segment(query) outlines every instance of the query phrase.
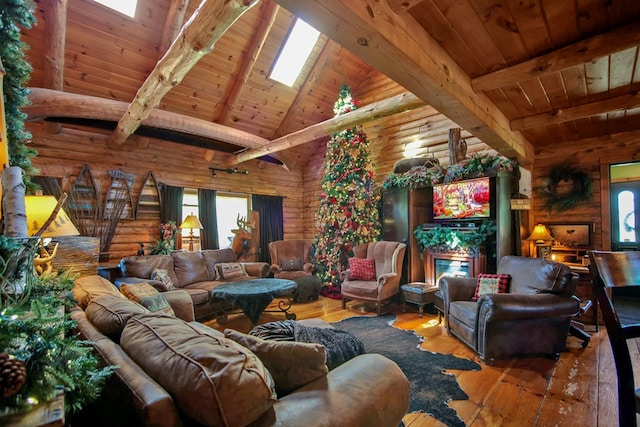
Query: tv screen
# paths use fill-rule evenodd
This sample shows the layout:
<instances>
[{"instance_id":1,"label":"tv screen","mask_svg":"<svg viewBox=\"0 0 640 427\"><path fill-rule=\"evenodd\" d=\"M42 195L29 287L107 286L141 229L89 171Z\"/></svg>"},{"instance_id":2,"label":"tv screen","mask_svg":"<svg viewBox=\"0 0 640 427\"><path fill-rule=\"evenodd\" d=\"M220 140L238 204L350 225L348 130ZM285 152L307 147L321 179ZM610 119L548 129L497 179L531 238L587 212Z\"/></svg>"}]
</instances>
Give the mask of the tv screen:
<instances>
[{"instance_id":1,"label":"tv screen","mask_svg":"<svg viewBox=\"0 0 640 427\"><path fill-rule=\"evenodd\" d=\"M443 184L437 184L433 186L433 216L435 220L450 219L462 219L485 218L490 217L490 178L488 177L474 179Z\"/></svg>"}]
</instances>

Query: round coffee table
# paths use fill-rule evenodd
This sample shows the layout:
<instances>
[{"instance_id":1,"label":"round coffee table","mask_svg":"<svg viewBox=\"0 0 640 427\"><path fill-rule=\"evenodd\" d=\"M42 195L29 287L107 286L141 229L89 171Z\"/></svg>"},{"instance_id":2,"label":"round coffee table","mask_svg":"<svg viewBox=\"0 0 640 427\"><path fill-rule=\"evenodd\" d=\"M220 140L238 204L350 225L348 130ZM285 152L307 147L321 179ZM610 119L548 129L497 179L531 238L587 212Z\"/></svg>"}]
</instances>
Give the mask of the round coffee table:
<instances>
[{"instance_id":1,"label":"round coffee table","mask_svg":"<svg viewBox=\"0 0 640 427\"><path fill-rule=\"evenodd\" d=\"M257 324L263 312L284 312L286 319L296 320L296 315L287 311L291 308L293 296L297 286L295 282L291 280L270 278L257 278L221 284L211 291L212 296L223 299L231 303L234 307L238 307L251 321L253 325ZM278 310L265 310L274 299L279 297L285 298L286 301L281 300L278 304ZM225 321L227 312L223 316L218 318L218 322Z\"/></svg>"}]
</instances>

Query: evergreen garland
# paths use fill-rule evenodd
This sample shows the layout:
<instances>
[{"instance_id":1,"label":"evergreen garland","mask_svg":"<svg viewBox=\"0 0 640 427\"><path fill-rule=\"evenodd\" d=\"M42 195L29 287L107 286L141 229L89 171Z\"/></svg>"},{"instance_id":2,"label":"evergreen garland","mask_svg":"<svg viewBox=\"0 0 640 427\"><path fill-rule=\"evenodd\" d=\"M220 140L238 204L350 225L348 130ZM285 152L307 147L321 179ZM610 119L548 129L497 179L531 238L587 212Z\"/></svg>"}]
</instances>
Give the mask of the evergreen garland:
<instances>
[{"instance_id":1,"label":"evergreen garland","mask_svg":"<svg viewBox=\"0 0 640 427\"><path fill-rule=\"evenodd\" d=\"M37 173L30 159L38 154L35 150L27 147L32 135L26 130L24 125L27 115L20 110L30 103L28 97L30 93L26 86L32 70L31 65L26 61L24 52L28 47L20 38L20 27L28 29L36 22L34 11L35 5L32 0L0 0L0 59L5 72L3 87L9 156L10 166L18 166L23 169L27 186L31 189L30 177Z\"/></svg>"},{"instance_id":2,"label":"evergreen garland","mask_svg":"<svg viewBox=\"0 0 640 427\"><path fill-rule=\"evenodd\" d=\"M375 188L373 170L368 149L369 142L360 126L334 133L328 144L323 166L322 191L320 197L320 204L316 219L315 256L316 273L328 287L323 290L323 294L340 299L340 272L346 268L354 246L379 239L380 234L379 205L380 197ZM340 90L338 99L334 106L334 112L336 116L344 114L357 109L357 103L352 99L351 90L347 85L343 84Z\"/></svg>"}]
</instances>

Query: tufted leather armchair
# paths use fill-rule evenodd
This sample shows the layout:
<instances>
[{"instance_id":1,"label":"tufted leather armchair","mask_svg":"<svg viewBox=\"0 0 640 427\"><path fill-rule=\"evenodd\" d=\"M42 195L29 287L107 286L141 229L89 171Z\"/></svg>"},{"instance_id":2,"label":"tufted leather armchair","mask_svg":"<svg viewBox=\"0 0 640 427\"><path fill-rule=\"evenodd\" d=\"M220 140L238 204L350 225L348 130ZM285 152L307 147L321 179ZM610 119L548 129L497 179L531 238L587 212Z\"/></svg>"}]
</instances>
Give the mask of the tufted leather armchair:
<instances>
[{"instance_id":1,"label":"tufted leather armchair","mask_svg":"<svg viewBox=\"0 0 640 427\"><path fill-rule=\"evenodd\" d=\"M490 363L495 359L529 355L539 355L550 356L557 359L560 353L566 349L566 341L572 317L578 314L580 306L578 298L573 295L578 283L578 275L571 272L569 266L540 258L531 258L515 256L504 256L499 263L497 273L508 274L512 277L508 293L481 295L476 302L472 300L475 290L477 279L461 277L440 277L440 287L444 302L444 313L448 332L462 341L478 353L483 362Z\"/></svg>"},{"instance_id":2,"label":"tufted leather armchair","mask_svg":"<svg viewBox=\"0 0 640 427\"><path fill-rule=\"evenodd\" d=\"M345 309L347 301L356 299L376 302L377 315L380 315L382 302L394 296L399 293L400 280L406 247L404 243L389 241L368 242L354 247L354 256L360 258L370 258L375 259L376 281L350 280L350 269L342 271L340 275L341 279L342 308Z\"/></svg>"},{"instance_id":3,"label":"tufted leather armchair","mask_svg":"<svg viewBox=\"0 0 640 427\"><path fill-rule=\"evenodd\" d=\"M277 240L268 244L271 260L271 265L270 269L275 278L279 278L292 280L312 275L314 267L312 261L311 253L312 243L304 240Z\"/></svg>"}]
</instances>

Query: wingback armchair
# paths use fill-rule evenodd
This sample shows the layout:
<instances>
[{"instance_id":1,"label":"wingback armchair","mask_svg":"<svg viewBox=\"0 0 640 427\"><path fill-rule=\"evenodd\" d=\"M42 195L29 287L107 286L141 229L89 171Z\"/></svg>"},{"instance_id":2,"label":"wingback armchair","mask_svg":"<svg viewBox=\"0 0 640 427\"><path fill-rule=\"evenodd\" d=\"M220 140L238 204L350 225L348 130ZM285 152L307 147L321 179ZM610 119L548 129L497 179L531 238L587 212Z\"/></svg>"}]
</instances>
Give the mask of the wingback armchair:
<instances>
[{"instance_id":1,"label":"wingback armchair","mask_svg":"<svg viewBox=\"0 0 640 427\"><path fill-rule=\"evenodd\" d=\"M280 278L292 280L311 275L314 267L312 262L311 253L312 243L304 240L278 240L268 244L271 260L271 271L276 278Z\"/></svg>"},{"instance_id":2,"label":"wingback armchair","mask_svg":"<svg viewBox=\"0 0 640 427\"><path fill-rule=\"evenodd\" d=\"M504 256L499 263L496 274L509 274L511 283L506 293L491 293L480 295L476 301L472 301L479 281L475 278L441 276L439 285L444 301L444 313L448 332L462 341L478 353L483 362L491 364L493 360L517 356L540 355L558 358L560 353L566 349L566 341L572 317L579 313L580 303L574 292L578 283L578 275L572 272L568 266L541 258L530 258L515 256Z\"/></svg>"},{"instance_id":3,"label":"wingback armchair","mask_svg":"<svg viewBox=\"0 0 640 427\"><path fill-rule=\"evenodd\" d=\"M374 260L375 270L370 278L358 279L351 267L340 274L341 281L342 308L346 309L346 303L350 300L363 300L376 302L376 313L380 316L382 302L394 296L399 293L400 279L406 246L404 243L389 241L368 242L354 247L354 258Z\"/></svg>"}]
</instances>

